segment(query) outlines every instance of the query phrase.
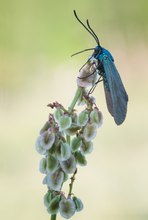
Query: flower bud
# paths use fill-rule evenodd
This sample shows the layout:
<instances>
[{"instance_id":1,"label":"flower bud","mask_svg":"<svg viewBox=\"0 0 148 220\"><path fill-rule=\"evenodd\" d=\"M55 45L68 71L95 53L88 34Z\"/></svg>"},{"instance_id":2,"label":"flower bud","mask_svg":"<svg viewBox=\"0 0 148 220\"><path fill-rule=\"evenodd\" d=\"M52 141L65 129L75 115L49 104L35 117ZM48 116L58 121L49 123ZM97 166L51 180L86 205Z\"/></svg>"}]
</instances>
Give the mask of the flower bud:
<instances>
[{"instance_id":1,"label":"flower bud","mask_svg":"<svg viewBox=\"0 0 148 220\"><path fill-rule=\"evenodd\" d=\"M82 201L78 198L74 196L73 199L74 202L76 207L76 211L78 212L82 210L83 209L83 205Z\"/></svg>"},{"instance_id":2,"label":"flower bud","mask_svg":"<svg viewBox=\"0 0 148 220\"><path fill-rule=\"evenodd\" d=\"M68 129L71 125L72 121L71 117L67 116L68 115L64 115L60 117L59 122L60 129L61 131L64 130Z\"/></svg>"},{"instance_id":3,"label":"flower bud","mask_svg":"<svg viewBox=\"0 0 148 220\"><path fill-rule=\"evenodd\" d=\"M67 143L61 142L61 144L56 148L56 152L57 156L60 161L64 161L70 158L71 154L71 150L69 144Z\"/></svg>"},{"instance_id":4,"label":"flower bud","mask_svg":"<svg viewBox=\"0 0 148 220\"><path fill-rule=\"evenodd\" d=\"M103 121L103 116L101 112L96 108L94 108L94 109L90 114L91 123L96 123L98 127L98 128L102 125Z\"/></svg>"},{"instance_id":5,"label":"flower bud","mask_svg":"<svg viewBox=\"0 0 148 220\"><path fill-rule=\"evenodd\" d=\"M40 144L45 150L49 150L53 145L55 141L55 134L49 131L47 131L43 133L40 137Z\"/></svg>"},{"instance_id":6,"label":"flower bud","mask_svg":"<svg viewBox=\"0 0 148 220\"><path fill-rule=\"evenodd\" d=\"M75 156L77 163L81 166L86 166L87 164L87 162L85 156L79 151L78 150L75 154Z\"/></svg>"},{"instance_id":7,"label":"flower bud","mask_svg":"<svg viewBox=\"0 0 148 220\"><path fill-rule=\"evenodd\" d=\"M66 218L67 219L68 219L74 215L76 209L74 201L70 198L66 199L67 198L64 198L60 201L59 206L59 211L62 217Z\"/></svg>"},{"instance_id":8,"label":"flower bud","mask_svg":"<svg viewBox=\"0 0 148 220\"><path fill-rule=\"evenodd\" d=\"M93 124L87 124L85 128L84 127L83 135L84 139L88 142L94 139L97 133L97 127L96 123L91 123Z\"/></svg>"},{"instance_id":9,"label":"flower bud","mask_svg":"<svg viewBox=\"0 0 148 220\"><path fill-rule=\"evenodd\" d=\"M53 198L52 193L53 192L49 191L45 194L44 199L44 205L48 208L50 203L52 199Z\"/></svg>"},{"instance_id":10,"label":"flower bud","mask_svg":"<svg viewBox=\"0 0 148 220\"><path fill-rule=\"evenodd\" d=\"M59 165L57 158L56 159L54 155L53 157L53 155L49 153L47 159L47 172L54 173L58 168L58 163Z\"/></svg>"},{"instance_id":11,"label":"flower bud","mask_svg":"<svg viewBox=\"0 0 148 220\"><path fill-rule=\"evenodd\" d=\"M71 156L68 160L64 161L61 161L60 163L61 167L65 173L70 174L74 173L76 169L76 161L74 156L72 154Z\"/></svg>"},{"instance_id":12,"label":"flower bud","mask_svg":"<svg viewBox=\"0 0 148 220\"><path fill-rule=\"evenodd\" d=\"M71 146L72 152L76 152L81 146L82 145L82 141L81 137L74 137L71 142Z\"/></svg>"},{"instance_id":13,"label":"flower bud","mask_svg":"<svg viewBox=\"0 0 148 220\"><path fill-rule=\"evenodd\" d=\"M59 122L60 118L63 114L63 112L60 108L56 108L55 112L54 113L54 118L56 122Z\"/></svg>"},{"instance_id":14,"label":"flower bud","mask_svg":"<svg viewBox=\"0 0 148 220\"><path fill-rule=\"evenodd\" d=\"M82 111L79 115L77 120L77 124L82 127L86 125L88 121L88 112L86 111Z\"/></svg>"},{"instance_id":15,"label":"flower bud","mask_svg":"<svg viewBox=\"0 0 148 220\"><path fill-rule=\"evenodd\" d=\"M48 208L47 209L48 212L52 215L57 214L59 209L59 204L61 196L60 195L56 195L51 201Z\"/></svg>"},{"instance_id":16,"label":"flower bud","mask_svg":"<svg viewBox=\"0 0 148 220\"><path fill-rule=\"evenodd\" d=\"M40 134L42 134L50 128L50 122L48 120L44 125L40 131Z\"/></svg>"},{"instance_id":17,"label":"flower bud","mask_svg":"<svg viewBox=\"0 0 148 220\"><path fill-rule=\"evenodd\" d=\"M85 88L89 86L92 86L94 82L95 80L96 82L97 70L97 65L94 64L94 62L89 61L91 62L87 62L87 64L83 67L79 73L79 75L77 79L77 85L81 87L85 87Z\"/></svg>"},{"instance_id":18,"label":"flower bud","mask_svg":"<svg viewBox=\"0 0 148 220\"><path fill-rule=\"evenodd\" d=\"M52 190L59 191L61 190L61 187L64 179L64 175L63 171L57 170L56 172L52 174L48 173L47 178L47 184Z\"/></svg>"},{"instance_id":19,"label":"flower bud","mask_svg":"<svg viewBox=\"0 0 148 220\"><path fill-rule=\"evenodd\" d=\"M44 174L46 174L46 169L47 165L46 158L42 158L40 161L39 166L39 171Z\"/></svg>"},{"instance_id":20,"label":"flower bud","mask_svg":"<svg viewBox=\"0 0 148 220\"><path fill-rule=\"evenodd\" d=\"M43 155L47 154L46 153L46 149L43 148L43 146L41 146L40 141L40 136L39 136L36 141L35 146L36 151L40 154Z\"/></svg>"},{"instance_id":21,"label":"flower bud","mask_svg":"<svg viewBox=\"0 0 148 220\"><path fill-rule=\"evenodd\" d=\"M84 154L88 154L92 152L93 150L93 142L87 142L83 141L81 148L81 152Z\"/></svg>"},{"instance_id":22,"label":"flower bud","mask_svg":"<svg viewBox=\"0 0 148 220\"><path fill-rule=\"evenodd\" d=\"M68 128L65 132L66 134L71 136L76 134L77 132L81 127L73 123L70 128Z\"/></svg>"}]
</instances>

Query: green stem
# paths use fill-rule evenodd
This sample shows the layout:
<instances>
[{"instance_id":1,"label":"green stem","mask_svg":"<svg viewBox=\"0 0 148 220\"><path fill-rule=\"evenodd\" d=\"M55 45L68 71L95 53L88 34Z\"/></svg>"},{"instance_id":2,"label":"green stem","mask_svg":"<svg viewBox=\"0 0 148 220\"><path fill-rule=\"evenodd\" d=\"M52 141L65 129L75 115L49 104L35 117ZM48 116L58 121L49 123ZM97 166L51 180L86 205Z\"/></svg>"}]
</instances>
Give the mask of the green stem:
<instances>
[{"instance_id":1,"label":"green stem","mask_svg":"<svg viewBox=\"0 0 148 220\"><path fill-rule=\"evenodd\" d=\"M73 184L75 180L75 176L77 172L77 169L76 169L72 177L71 178L71 183L69 185L69 190L68 197L70 197L72 193L73 185Z\"/></svg>"},{"instance_id":2,"label":"green stem","mask_svg":"<svg viewBox=\"0 0 148 220\"><path fill-rule=\"evenodd\" d=\"M56 213L55 215L51 215L51 220L56 220Z\"/></svg>"},{"instance_id":3,"label":"green stem","mask_svg":"<svg viewBox=\"0 0 148 220\"><path fill-rule=\"evenodd\" d=\"M78 100L82 94L83 88L82 87L78 87L76 91L75 95L71 103L71 104L68 109L69 113L71 113L76 104Z\"/></svg>"}]
</instances>

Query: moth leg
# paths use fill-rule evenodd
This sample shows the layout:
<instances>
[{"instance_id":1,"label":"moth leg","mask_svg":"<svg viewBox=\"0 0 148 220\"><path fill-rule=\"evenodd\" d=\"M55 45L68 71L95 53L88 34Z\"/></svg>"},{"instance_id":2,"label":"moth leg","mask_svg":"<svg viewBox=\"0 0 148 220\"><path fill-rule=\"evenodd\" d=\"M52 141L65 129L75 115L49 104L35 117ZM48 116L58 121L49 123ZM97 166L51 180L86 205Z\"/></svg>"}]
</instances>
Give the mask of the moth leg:
<instances>
[{"instance_id":1,"label":"moth leg","mask_svg":"<svg viewBox=\"0 0 148 220\"><path fill-rule=\"evenodd\" d=\"M92 94L96 87L99 82L103 81L103 79L101 75L98 80L95 84L96 85L92 86L93 87L89 90L88 95ZM101 80L101 78L102 78L102 79Z\"/></svg>"}]
</instances>

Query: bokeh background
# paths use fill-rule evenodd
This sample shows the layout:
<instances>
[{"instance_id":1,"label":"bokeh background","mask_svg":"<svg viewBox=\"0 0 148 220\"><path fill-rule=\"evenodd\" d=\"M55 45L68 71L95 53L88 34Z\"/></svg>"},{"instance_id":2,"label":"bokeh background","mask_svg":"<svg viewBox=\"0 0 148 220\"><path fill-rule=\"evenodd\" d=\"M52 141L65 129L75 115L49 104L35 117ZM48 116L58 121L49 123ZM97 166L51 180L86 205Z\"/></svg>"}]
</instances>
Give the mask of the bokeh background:
<instances>
[{"instance_id":1,"label":"bokeh background","mask_svg":"<svg viewBox=\"0 0 148 220\"><path fill-rule=\"evenodd\" d=\"M41 184L43 176L38 172L38 165L40 157L34 149L34 144L40 129L48 117L49 109L45 106L50 102L59 101L67 108L76 90L76 77L79 69L87 59L89 52L73 58L69 55L86 48L94 47L95 43L91 36L83 29L73 16L72 10L76 9L79 15L83 19L89 18L90 22L100 39L102 45L111 51L114 56L116 64L129 95L128 117L122 126L116 126L112 118L107 111L102 84L98 85L94 93L97 103L104 115L104 124L97 136L93 153L88 158L88 167L80 168L75 183L74 192L83 200L85 207L84 211L75 215L72 219L126 220L148 220L148 214L148 101L148 77L147 73L148 45L148 0L126 0L122 1L116 0L87 0L83 1L75 0L52 1L48 0L0 0L0 219L31 220L50 219L43 204L43 197L47 188ZM59 215L57 219L62 219Z\"/></svg>"}]
</instances>

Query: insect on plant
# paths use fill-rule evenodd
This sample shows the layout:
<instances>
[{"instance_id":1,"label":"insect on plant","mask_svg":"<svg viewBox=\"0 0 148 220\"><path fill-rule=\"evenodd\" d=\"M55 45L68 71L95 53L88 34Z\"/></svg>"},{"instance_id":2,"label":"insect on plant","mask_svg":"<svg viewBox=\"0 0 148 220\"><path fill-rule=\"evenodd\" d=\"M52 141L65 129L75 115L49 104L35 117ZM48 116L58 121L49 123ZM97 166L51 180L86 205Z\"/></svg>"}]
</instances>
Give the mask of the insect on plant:
<instances>
[{"instance_id":1,"label":"insect on plant","mask_svg":"<svg viewBox=\"0 0 148 220\"><path fill-rule=\"evenodd\" d=\"M97 44L96 48L92 48L86 49L72 55L73 56L86 51L93 50L95 50L94 51L86 63L90 61L93 58L97 60L98 62L97 69L99 76L99 78L89 92L89 94L93 92L96 86L99 82L103 81L104 88L107 106L109 112L113 117L116 124L118 125L122 124L125 119L127 111L127 108L128 96L125 89L117 69L114 63L114 59L110 52L101 46L100 43L99 39L93 30L90 26L88 19L86 21L86 25L80 20L75 10L74 9L74 14L79 23L90 33L95 40ZM81 79L87 78L93 75L93 74L97 72L95 70L94 72L84 77L78 77Z\"/></svg>"}]
</instances>

